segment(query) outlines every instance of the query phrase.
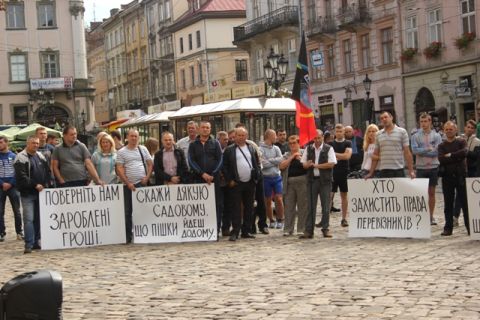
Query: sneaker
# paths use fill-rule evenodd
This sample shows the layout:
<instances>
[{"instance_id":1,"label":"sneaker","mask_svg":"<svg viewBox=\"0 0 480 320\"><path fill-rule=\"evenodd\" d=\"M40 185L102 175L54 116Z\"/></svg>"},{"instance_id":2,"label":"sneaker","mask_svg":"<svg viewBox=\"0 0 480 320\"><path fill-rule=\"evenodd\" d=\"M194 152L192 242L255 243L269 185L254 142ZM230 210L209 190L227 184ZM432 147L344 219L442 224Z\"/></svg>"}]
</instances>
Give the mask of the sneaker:
<instances>
[{"instance_id":1,"label":"sneaker","mask_svg":"<svg viewBox=\"0 0 480 320\"><path fill-rule=\"evenodd\" d=\"M16 239L19 240L24 240L24 236L23 233L18 233Z\"/></svg>"},{"instance_id":2,"label":"sneaker","mask_svg":"<svg viewBox=\"0 0 480 320\"><path fill-rule=\"evenodd\" d=\"M275 229L277 224L277 222L275 221L271 221L269 227L271 229Z\"/></svg>"},{"instance_id":3,"label":"sneaker","mask_svg":"<svg viewBox=\"0 0 480 320\"><path fill-rule=\"evenodd\" d=\"M341 222L341 226L344 227L348 227L348 223L346 219L342 219Z\"/></svg>"},{"instance_id":4,"label":"sneaker","mask_svg":"<svg viewBox=\"0 0 480 320\"><path fill-rule=\"evenodd\" d=\"M32 253L32 248L25 248L24 250L24 254L27 254Z\"/></svg>"},{"instance_id":5,"label":"sneaker","mask_svg":"<svg viewBox=\"0 0 480 320\"><path fill-rule=\"evenodd\" d=\"M0 235L0 242L6 241L5 240L5 235Z\"/></svg>"},{"instance_id":6,"label":"sneaker","mask_svg":"<svg viewBox=\"0 0 480 320\"><path fill-rule=\"evenodd\" d=\"M458 227L459 225L458 217L453 217L453 225L454 227Z\"/></svg>"},{"instance_id":7,"label":"sneaker","mask_svg":"<svg viewBox=\"0 0 480 320\"><path fill-rule=\"evenodd\" d=\"M433 225L437 225L438 224L436 219L433 217L431 219L431 223L432 227Z\"/></svg>"},{"instance_id":8,"label":"sneaker","mask_svg":"<svg viewBox=\"0 0 480 320\"><path fill-rule=\"evenodd\" d=\"M32 248L34 250L41 250L41 248L40 244L34 244Z\"/></svg>"},{"instance_id":9,"label":"sneaker","mask_svg":"<svg viewBox=\"0 0 480 320\"><path fill-rule=\"evenodd\" d=\"M283 235L284 237L288 237L293 235L293 232L284 232Z\"/></svg>"},{"instance_id":10,"label":"sneaker","mask_svg":"<svg viewBox=\"0 0 480 320\"><path fill-rule=\"evenodd\" d=\"M276 223L276 229L283 229L284 225L283 222L280 221Z\"/></svg>"},{"instance_id":11,"label":"sneaker","mask_svg":"<svg viewBox=\"0 0 480 320\"><path fill-rule=\"evenodd\" d=\"M331 208L331 212L340 212L341 210L342 209L336 208L332 206Z\"/></svg>"}]
</instances>

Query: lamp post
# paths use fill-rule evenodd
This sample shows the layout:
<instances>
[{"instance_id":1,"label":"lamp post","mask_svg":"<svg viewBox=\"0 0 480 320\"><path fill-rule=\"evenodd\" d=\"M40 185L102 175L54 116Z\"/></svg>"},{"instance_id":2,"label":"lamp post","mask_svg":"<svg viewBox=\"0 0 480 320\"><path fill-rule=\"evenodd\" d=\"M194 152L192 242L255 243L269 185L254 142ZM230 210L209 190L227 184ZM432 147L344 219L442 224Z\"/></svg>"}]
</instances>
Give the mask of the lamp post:
<instances>
[{"instance_id":1,"label":"lamp post","mask_svg":"<svg viewBox=\"0 0 480 320\"><path fill-rule=\"evenodd\" d=\"M267 61L264 66L264 71L266 82L269 87L274 89L275 91L272 92L268 90L267 96L275 96L277 91L279 90L280 86L284 81L287 73L288 64L288 60L284 56L283 54L279 55L274 52L272 47L268 56L267 57Z\"/></svg>"},{"instance_id":2,"label":"lamp post","mask_svg":"<svg viewBox=\"0 0 480 320\"><path fill-rule=\"evenodd\" d=\"M373 104L370 103L370 92L372 81L368 76L368 74L366 74L364 81L363 79L363 83L366 93L366 103L367 109L370 114L370 120L369 118L370 123L373 123L374 121L374 108Z\"/></svg>"},{"instance_id":3,"label":"lamp post","mask_svg":"<svg viewBox=\"0 0 480 320\"><path fill-rule=\"evenodd\" d=\"M86 132L86 115L84 110L83 109L81 113L82 125L82 132L84 136Z\"/></svg>"}]
</instances>

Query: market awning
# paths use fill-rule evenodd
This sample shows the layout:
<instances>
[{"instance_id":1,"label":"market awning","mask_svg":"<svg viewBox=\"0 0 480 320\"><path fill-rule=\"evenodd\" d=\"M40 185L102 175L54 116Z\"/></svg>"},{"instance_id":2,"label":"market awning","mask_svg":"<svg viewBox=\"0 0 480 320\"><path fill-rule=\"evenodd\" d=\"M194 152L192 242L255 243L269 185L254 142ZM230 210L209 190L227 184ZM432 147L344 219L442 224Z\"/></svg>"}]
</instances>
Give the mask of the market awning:
<instances>
[{"instance_id":1,"label":"market awning","mask_svg":"<svg viewBox=\"0 0 480 320\"><path fill-rule=\"evenodd\" d=\"M125 118L121 119L115 120L105 124L101 125L102 128L107 128L108 131L112 131L117 129L120 125L129 120L132 120L129 118Z\"/></svg>"}]
</instances>

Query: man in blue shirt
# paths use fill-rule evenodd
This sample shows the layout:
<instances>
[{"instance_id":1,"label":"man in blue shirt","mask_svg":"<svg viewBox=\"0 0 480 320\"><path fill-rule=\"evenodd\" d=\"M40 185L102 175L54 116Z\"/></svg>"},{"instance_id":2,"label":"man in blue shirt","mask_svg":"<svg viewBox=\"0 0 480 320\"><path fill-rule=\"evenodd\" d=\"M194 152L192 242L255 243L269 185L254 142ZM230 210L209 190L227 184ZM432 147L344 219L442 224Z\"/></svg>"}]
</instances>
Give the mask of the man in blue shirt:
<instances>
[{"instance_id":1,"label":"man in blue shirt","mask_svg":"<svg viewBox=\"0 0 480 320\"><path fill-rule=\"evenodd\" d=\"M0 136L0 212L0 243L5 240L6 233L4 216L6 199L8 196L14 213L15 227L18 241L23 239L22 224L20 209L20 199L19 194L16 188L16 184L14 166L13 166L16 155L8 149L8 140L6 137Z\"/></svg>"}]
</instances>

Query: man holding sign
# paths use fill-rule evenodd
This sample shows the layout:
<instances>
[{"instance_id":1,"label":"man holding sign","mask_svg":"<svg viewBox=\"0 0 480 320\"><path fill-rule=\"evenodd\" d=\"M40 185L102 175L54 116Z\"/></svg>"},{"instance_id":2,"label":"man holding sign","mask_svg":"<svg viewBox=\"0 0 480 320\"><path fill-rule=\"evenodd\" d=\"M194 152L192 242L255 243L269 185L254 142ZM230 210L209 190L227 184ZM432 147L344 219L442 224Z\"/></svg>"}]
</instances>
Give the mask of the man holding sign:
<instances>
[{"instance_id":1,"label":"man holding sign","mask_svg":"<svg viewBox=\"0 0 480 320\"><path fill-rule=\"evenodd\" d=\"M14 163L15 173L18 189L21 195L21 200L23 211L23 217L25 233L25 245L24 254L31 253L33 249L40 249L40 233L39 193L47 186L50 179L50 171L48 163L46 159L42 153L38 152L39 146L39 139L33 135L27 138L27 145L25 149L17 155Z\"/></svg>"},{"instance_id":2,"label":"man holding sign","mask_svg":"<svg viewBox=\"0 0 480 320\"><path fill-rule=\"evenodd\" d=\"M383 127L384 128L377 133L374 155L379 157L381 160L372 160L372 163L369 174L365 178L372 178L377 168L378 161L380 161L379 174L379 178L386 178L405 177L404 167L406 160L410 178L415 178L415 173L413 169L413 158L409 148L409 139L407 131L393 123L393 116L387 111L383 111L380 116L380 119Z\"/></svg>"},{"instance_id":3,"label":"man holding sign","mask_svg":"<svg viewBox=\"0 0 480 320\"><path fill-rule=\"evenodd\" d=\"M153 167L153 162L149 152L144 146L140 146L138 142L139 138L138 130L132 129L128 131L127 141L127 145L118 151L117 155L116 164L117 172L119 177L124 184L125 223L126 229L126 237L127 243L131 243L133 235L132 230L133 226L132 221L132 191L135 191L137 187L147 186L151 176Z\"/></svg>"}]
</instances>

